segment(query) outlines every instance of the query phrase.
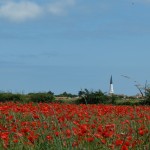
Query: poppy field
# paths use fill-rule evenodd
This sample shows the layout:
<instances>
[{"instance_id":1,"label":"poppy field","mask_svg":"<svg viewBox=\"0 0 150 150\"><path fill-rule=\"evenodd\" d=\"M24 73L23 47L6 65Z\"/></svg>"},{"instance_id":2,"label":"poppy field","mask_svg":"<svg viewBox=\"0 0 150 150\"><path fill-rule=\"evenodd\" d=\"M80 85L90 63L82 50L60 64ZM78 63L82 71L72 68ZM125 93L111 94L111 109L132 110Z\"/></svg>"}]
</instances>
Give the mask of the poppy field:
<instances>
[{"instance_id":1,"label":"poppy field","mask_svg":"<svg viewBox=\"0 0 150 150\"><path fill-rule=\"evenodd\" d=\"M150 150L150 106L124 106L102 105L86 105L82 104L78 105L72 104L44 103L29 103L25 104L10 102L6 102L4 103L0 103L0 149L17 150L69 150L73 149L82 150L144 150Z\"/></svg>"}]
</instances>

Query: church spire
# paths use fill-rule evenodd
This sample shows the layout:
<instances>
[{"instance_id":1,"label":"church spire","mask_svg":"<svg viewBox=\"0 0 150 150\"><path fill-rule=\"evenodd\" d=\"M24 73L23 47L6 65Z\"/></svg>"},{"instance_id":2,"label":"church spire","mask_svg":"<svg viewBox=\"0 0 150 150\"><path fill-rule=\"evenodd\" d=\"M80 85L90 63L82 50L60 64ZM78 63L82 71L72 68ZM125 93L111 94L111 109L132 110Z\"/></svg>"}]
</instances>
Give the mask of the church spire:
<instances>
[{"instance_id":1,"label":"church spire","mask_svg":"<svg viewBox=\"0 0 150 150\"><path fill-rule=\"evenodd\" d=\"M112 80L112 76L111 74L110 83L111 84L113 84Z\"/></svg>"},{"instance_id":2,"label":"church spire","mask_svg":"<svg viewBox=\"0 0 150 150\"><path fill-rule=\"evenodd\" d=\"M109 93L110 95L114 94L113 83L112 76L111 74L110 82L110 86Z\"/></svg>"}]
</instances>

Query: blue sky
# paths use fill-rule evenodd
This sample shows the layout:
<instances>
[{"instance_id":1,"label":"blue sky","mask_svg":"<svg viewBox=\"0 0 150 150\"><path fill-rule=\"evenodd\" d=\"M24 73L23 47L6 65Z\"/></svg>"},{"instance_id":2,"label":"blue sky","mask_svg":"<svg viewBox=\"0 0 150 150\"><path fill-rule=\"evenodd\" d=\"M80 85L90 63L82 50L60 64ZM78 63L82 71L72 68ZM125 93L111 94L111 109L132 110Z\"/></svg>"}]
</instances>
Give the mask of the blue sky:
<instances>
[{"instance_id":1,"label":"blue sky","mask_svg":"<svg viewBox=\"0 0 150 150\"><path fill-rule=\"evenodd\" d=\"M90 90L96 90L100 89L104 92L108 92L110 76L113 76L114 87L115 93L133 95L138 93L133 81L135 80L144 85L146 80L150 83L150 74L148 61L150 56L150 0L0 0L0 76L0 90L3 91L22 92L26 93L31 92L47 91L52 90L56 95L65 91L76 94L80 90L86 88ZM120 75L126 75L132 78L130 79L124 78Z\"/></svg>"}]
</instances>

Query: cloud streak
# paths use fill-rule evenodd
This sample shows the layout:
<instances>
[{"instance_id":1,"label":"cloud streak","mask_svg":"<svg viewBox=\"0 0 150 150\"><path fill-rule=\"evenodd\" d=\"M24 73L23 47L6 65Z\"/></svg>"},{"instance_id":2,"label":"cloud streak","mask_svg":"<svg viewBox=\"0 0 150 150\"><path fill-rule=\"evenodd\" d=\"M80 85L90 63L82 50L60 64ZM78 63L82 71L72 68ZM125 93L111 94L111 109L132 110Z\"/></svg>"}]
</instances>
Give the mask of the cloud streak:
<instances>
[{"instance_id":1,"label":"cloud streak","mask_svg":"<svg viewBox=\"0 0 150 150\"><path fill-rule=\"evenodd\" d=\"M67 10L71 7L75 5L75 0L56 0L53 2L42 3L41 5L35 1L35 2L28 0L22 0L18 1L12 0L13 1L7 0L9 1L0 1L0 17L11 21L18 22L22 22L30 19L34 19L45 14L52 15L60 15L58 16L62 15L67 14Z\"/></svg>"},{"instance_id":2,"label":"cloud streak","mask_svg":"<svg viewBox=\"0 0 150 150\"><path fill-rule=\"evenodd\" d=\"M82 5L76 7L78 11L78 12L85 13L91 13L94 11L100 12L104 12L104 13L110 10L112 3L108 3L108 0L104 1L101 1L93 2L93 4L89 5L85 2L84 4L78 0L43 0L42 2L34 0L0 0L0 18L2 18L11 21L18 22L22 22L41 17L45 15L48 16L63 16L68 14L68 13L77 3ZM134 3L139 3L146 4L144 5L150 4L150 0L134 0ZM128 2L130 0L126 1Z\"/></svg>"},{"instance_id":3,"label":"cloud streak","mask_svg":"<svg viewBox=\"0 0 150 150\"><path fill-rule=\"evenodd\" d=\"M32 19L37 17L42 14L42 8L38 5L35 3L27 1L17 2L11 2L9 1L7 2L2 5L1 4L0 11L0 17L2 17L12 21L20 22L21 21L26 21L28 19Z\"/></svg>"},{"instance_id":4,"label":"cloud streak","mask_svg":"<svg viewBox=\"0 0 150 150\"><path fill-rule=\"evenodd\" d=\"M49 4L48 9L49 12L55 15L61 15L66 14L66 10L70 7L75 5L75 0L62 0L60 1L56 1L55 3Z\"/></svg>"},{"instance_id":5,"label":"cloud streak","mask_svg":"<svg viewBox=\"0 0 150 150\"><path fill-rule=\"evenodd\" d=\"M68 12L66 11L67 9L68 8L72 6L74 6L75 2L75 0L60 0L62 1L57 1L52 4L49 4L48 9L49 13L56 15L60 15L58 16L63 15L64 15Z\"/></svg>"}]
</instances>

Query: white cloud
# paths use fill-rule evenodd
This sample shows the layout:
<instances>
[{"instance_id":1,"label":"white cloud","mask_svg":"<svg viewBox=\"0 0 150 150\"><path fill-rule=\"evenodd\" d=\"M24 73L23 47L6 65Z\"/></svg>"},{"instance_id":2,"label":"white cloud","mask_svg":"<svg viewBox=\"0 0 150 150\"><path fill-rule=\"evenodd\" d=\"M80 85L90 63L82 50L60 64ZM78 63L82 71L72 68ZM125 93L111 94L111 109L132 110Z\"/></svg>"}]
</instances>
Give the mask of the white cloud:
<instances>
[{"instance_id":1,"label":"white cloud","mask_svg":"<svg viewBox=\"0 0 150 150\"><path fill-rule=\"evenodd\" d=\"M17 2L13 2L9 1L5 3L0 6L0 17L6 18L10 20L19 22L22 21L26 21L24 20L35 18L42 14L42 8L38 5L35 3L27 1Z\"/></svg>"},{"instance_id":2,"label":"white cloud","mask_svg":"<svg viewBox=\"0 0 150 150\"><path fill-rule=\"evenodd\" d=\"M49 12L55 15L61 15L66 14L66 11L69 7L74 6L75 2L75 0L59 0L51 4L49 4L48 9Z\"/></svg>"},{"instance_id":3,"label":"white cloud","mask_svg":"<svg viewBox=\"0 0 150 150\"><path fill-rule=\"evenodd\" d=\"M68 9L75 4L75 0L57 0L49 2L44 3L46 2L41 3L41 5L36 2L36 1L34 2L30 0L21 0L17 1L13 0L0 0L0 16L1 18L5 18L12 21L18 22L27 21L25 20L36 18L43 14L47 13L50 15L62 15L66 14Z\"/></svg>"}]
</instances>

